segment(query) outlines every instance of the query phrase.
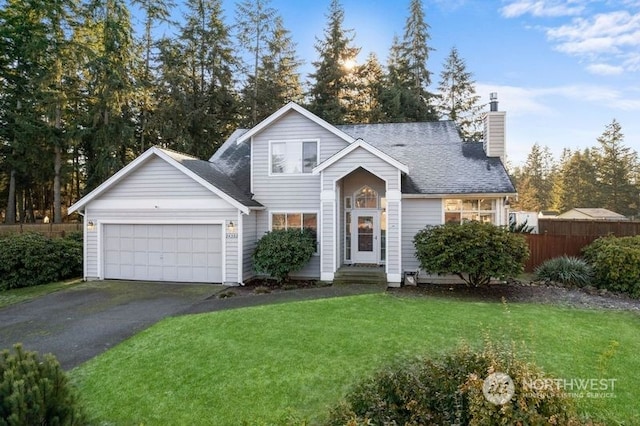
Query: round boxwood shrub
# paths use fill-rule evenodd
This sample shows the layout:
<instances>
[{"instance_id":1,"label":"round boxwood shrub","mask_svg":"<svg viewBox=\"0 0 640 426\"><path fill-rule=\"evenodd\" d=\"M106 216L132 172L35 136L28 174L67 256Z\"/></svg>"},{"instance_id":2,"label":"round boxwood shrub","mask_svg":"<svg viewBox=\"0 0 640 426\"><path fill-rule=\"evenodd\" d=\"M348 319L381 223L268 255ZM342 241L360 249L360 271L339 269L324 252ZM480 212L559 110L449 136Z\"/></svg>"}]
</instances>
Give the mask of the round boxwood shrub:
<instances>
[{"instance_id":1,"label":"round boxwood shrub","mask_svg":"<svg viewBox=\"0 0 640 426\"><path fill-rule=\"evenodd\" d=\"M290 273L299 270L308 263L316 249L316 239L313 231L309 229L302 231L299 229L287 229L285 230L275 230L267 233L261 238L258 241L252 257L256 271L260 273L265 273L278 280L280 283L287 279Z\"/></svg>"},{"instance_id":2,"label":"round boxwood shrub","mask_svg":"<svg viewBox=\"0 0 640 426\"><path fill-rule=\"evenodd\" d=\"M523 272L525 262L529 256L528 246L524 237L520 234L510 232L506 227L499 227L489 223L483 223L472 221L461 224L448 224L437 226L428 226L417 233L414 238L414 244L416 251L416 256L420 262L421 268L431 274L453 274L458 276L469 285L476 286L489 284L491 278L504 278L516 276Z\"/></svg>"},{"instance_id":3,"label":"round boxwood shrub","mask_svg":"<svg viewBox=\"0 0 640 426\"><path fill-rule=\"evenodd\" d=\"M36 352L26 351L19 344L14 346L14 351L4 350L0 353L0 424L11 425L86 425L86 420L84 411L78 400L76 390L71 385L66 375L53 355L48 354L41 358Z\"/></svg>"},{"instance_id":4,"label":"round boxwood shrub","mask_svg":"<svg viewBox=\"0 0 640 426\"><path fill-rule=\"evenodd\" d=\"M590 284L593 276L593 268L583 259L567 255L551 259L544 262L534 270L536 279L540 281L550 281L570 286L584 287Z\"/></svg>"},{"instance_id":5,"label":"round boxwood shrub","mask_svg":"<svg viewBox=\"0 0 640 426\"><path fill-rule=\"evenodd\" d=\"M611 236L599 238L583 250L584 258L592 265L594 272L594 281L597 287L616 292L623 292L635 298L640 298L640 236L628 237L616 237Z\"/></svg>"},{"instance_id":6,"label":"round boxwood shrub","mask_svg":"<svg viewBox=\"0 0 640 426\"><path fill-rule=\"evenodd\" d=\"M578 425L574 403L536 366L515 357L511 350L488 345L483 351L474 351L465 346L450 354L437 358L425 358L384 369L356 386L337 407L332 410L328 425L425 425L430 424L485 425L544 424ZM506 388L504 400L491 402L484 392L495 393L497 389L485 385L495 372L508 375L513 385L512 389Z\"/></svg>"}]
</instances>

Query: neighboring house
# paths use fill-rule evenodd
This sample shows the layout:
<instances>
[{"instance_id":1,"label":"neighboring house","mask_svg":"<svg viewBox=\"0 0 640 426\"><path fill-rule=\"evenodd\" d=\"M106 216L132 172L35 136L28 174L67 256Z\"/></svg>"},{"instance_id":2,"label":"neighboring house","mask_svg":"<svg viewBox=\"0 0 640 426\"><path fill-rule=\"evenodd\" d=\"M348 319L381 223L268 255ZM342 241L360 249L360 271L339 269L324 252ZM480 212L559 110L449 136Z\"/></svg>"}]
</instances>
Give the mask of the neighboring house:
<instances>
[{"instance_id":1,"label":"neighboring house","mask_svg":"<svg viewBox=\"0 0 640 426\"><path fill-rule=\"evenodd\" d=\"M625 221L629 219L623 215L603 208L574 208L555 217L558 219L572 219L595 220Z\"/></svg>"},{"instance_id":2,"label":"neighboring house","mask_svg":"<svg viewBox=\"0 0 640 426\"><path fill-rule=\"evenodd\" d=\"M71 207L69 211L83 213L85 226L84 279L109 279L241 283L255 275L251 258L257 240L269 230L312 227L317 233L317 253L297 276L331 281L340 266L351 264L383 264L389 285L399 286L404 272L419 269L414 253L413 237L423 226L478 219L506 226L508 219L506 198L515 196L516 192L503 164L505 144L505 112L497 112L497 101L486 115L484 143L461 142L455 123L449 121L393 124L331 125L293 102L288 104L254 127L236 130L208 162L158 147L151 148Z\"/></svg>"}]
</instances>

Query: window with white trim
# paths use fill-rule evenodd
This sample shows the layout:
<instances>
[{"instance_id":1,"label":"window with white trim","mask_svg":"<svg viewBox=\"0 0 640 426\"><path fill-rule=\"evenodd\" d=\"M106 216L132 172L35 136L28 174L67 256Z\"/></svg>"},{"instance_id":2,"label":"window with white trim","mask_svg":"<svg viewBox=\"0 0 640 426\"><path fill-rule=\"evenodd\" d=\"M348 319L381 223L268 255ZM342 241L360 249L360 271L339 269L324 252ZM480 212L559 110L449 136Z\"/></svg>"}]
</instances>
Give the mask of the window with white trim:
<instances>
[{"instance_id":1,"label":"window with white trim","mask_svg":"<svg viewBox=\"0 0 640 426\"><path fill-rule=\"evenodd\" d=\"M318 142L314 140L304 141L274 141L270 142L270 168L271 174L310 174L318 162Z\"/></svg>"},{"instance_id":2,"label":"window with white trim","mask_svg":"<svg viewBox=\"0 0 640 426\"><path fill-rule=\"evenodd\" d=\"M444 199L445 219L445 223L461 223L471 221L477 221L482 222L495 223L496 213L496 199Z\"/></svg>"},{"instance_id":3,"label":"window with white trim","mask_svg":"<svg viewBox=\"0 0 640 426\"><path fill-rule=\"evenodd\" d=\"M271 213L271 230L290 229L308 229L312 231L316 239L317 244L317 233L318 213L313 213L288 212L286 213Z\"/></svg>"}]
</instances>

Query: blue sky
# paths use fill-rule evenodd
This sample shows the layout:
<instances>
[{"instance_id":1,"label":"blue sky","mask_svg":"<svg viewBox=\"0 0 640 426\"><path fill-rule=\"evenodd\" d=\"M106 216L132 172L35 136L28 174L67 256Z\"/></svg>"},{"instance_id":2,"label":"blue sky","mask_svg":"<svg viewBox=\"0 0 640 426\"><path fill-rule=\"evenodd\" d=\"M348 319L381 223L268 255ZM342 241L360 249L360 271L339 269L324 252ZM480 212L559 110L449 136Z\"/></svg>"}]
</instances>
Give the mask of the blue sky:
<instances>
[{"instance_id":1,"label":"blue sky","mask_svg":"<svg viewBox=\"0 0 640 426\"><path fill-rule=\"evenodd\" d=\"M501 110L507 111L507 146L509 162L514 165L522 164L534 143L549 146L557 158L563 148L580 149L596 145L596 139L614 118L621 123L627 146L640 151L640 0L424 0L426 20L430 27L432 53L426 66L433 72L432 90L436 88L443 61L452 47L456 46L474 76L478 93L488 103L489 92L498 92ZM370 52L375 52L384 65L394 34L402 35L410 0L341 0L345 13L345 28L355 30L354 46L361 47L360 64ZM271 0L271 6L278 10L297 45L298 56L306 63L300 70L305 77L313 69L310 63L318 58L314 45L326 26L329 0ZM223 7L228 20L232 21L235 15L233 0L223 0Z\"/></svg>"}]
</instances>

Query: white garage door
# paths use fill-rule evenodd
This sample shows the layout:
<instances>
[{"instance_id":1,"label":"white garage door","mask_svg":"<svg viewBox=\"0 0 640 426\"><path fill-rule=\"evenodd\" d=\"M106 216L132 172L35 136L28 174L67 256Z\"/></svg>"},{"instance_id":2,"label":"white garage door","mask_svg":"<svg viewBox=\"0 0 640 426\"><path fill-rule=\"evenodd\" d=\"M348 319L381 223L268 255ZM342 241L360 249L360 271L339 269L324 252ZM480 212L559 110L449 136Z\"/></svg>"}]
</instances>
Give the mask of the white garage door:
<instances>
[{"instance_id":1,"label":"white garage door","mask_svg":"<svg viewBox=\"0 0 640 426\"><path fill-rule=\"evenodd\" d=\"M111 279L189 282L222 282L222 225L114 224L106 224L103 229L104 279Z\"/></svg>"}]
</instances>

